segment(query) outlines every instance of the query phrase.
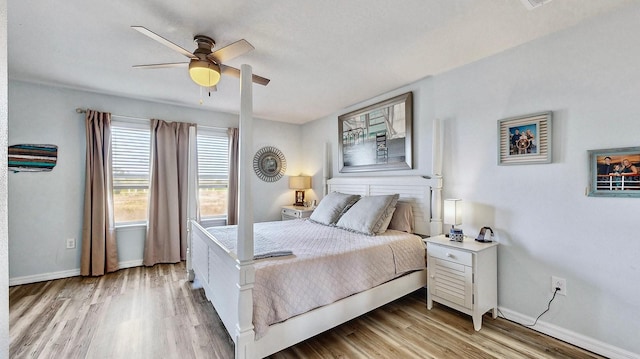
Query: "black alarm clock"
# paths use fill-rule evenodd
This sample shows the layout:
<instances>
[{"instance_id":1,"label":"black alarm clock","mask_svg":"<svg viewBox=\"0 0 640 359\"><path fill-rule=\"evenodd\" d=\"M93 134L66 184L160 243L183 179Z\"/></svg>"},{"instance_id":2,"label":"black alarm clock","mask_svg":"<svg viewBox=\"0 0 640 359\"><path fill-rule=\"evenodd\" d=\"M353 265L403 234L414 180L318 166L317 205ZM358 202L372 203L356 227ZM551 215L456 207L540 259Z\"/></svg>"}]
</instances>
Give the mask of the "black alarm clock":
<instances>
[{"instance_id":1,"label":"black alarm clock","mask_svg":"<svg viewBox=\"0 0 640 359\"><path fill-rule=\"evenodd\" d=\"M475 240L479 242L492 242L494 234L492 229L489 227L482 227L477 238Z\"/></svg>"}]
</instances>

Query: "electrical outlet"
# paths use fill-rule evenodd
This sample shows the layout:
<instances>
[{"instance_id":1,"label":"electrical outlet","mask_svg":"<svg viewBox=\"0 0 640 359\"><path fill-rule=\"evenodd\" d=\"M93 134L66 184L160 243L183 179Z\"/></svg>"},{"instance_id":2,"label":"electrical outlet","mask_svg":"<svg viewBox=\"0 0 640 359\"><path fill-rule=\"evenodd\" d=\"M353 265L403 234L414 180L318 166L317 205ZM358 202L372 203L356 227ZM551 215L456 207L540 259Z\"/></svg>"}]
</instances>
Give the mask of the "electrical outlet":
<instances>
[{"instance_id":1,"label":"electrical outlet","mask_svg":"<svg viewBox=\"0 0 640 359\"><path fill-rule=\"evenodd\" d=\"M558 294L566 296L567 295L567 291L566 280L563 278L552 276L551 279L551 288L552 292L555 292L556 288L560 288L557 293Z\"/></svg>"},{"instance_id":2,"label":"electrical outlet","mask_svg":"<svg viewBox=\"0 0 640 359\"><path fill-rule=\"evenodd\" d=\"M68 249L72 249L76 248L76 242L75 238L70 238L66 239L66 248Z\"/></svg>"}]
</instances>

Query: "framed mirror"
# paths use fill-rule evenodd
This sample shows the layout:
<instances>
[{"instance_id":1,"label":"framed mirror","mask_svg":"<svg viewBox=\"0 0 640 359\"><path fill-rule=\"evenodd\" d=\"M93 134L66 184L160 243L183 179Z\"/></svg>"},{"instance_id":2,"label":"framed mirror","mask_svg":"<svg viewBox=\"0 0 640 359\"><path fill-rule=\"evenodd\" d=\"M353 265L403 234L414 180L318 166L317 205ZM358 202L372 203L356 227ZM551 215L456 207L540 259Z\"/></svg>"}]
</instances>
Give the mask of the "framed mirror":
<instances>
[{"instance_id":1,"label":"framed mirror","mask_svg":"<svg viewBox=\"0 0 640 359\"><path fill-rule=\"evenodd\" d=\"M282 152L276 148L269 145L258 150L254 156L253 163L254 170L257 176L262 180L266 182L274 182L279 180L284 174L286 170L286 159Z\"/></svg>"}]
</instances>

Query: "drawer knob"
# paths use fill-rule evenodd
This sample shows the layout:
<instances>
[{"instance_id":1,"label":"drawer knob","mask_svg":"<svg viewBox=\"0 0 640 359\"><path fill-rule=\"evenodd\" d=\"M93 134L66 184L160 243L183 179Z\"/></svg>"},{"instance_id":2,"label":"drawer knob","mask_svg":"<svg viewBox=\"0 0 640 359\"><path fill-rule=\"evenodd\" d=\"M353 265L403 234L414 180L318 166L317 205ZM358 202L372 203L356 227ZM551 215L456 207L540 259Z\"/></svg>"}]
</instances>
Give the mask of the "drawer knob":
<instances>
[{"instance_id":1,"label":"drawer knob","mask_svg":"<svg viewBox=\"0 0 640 359\"><path fill-rule=\"evenodd\" d=\"M451 253L446 253L446 256L450 258L453 258L455 256Z\"/></svg>"}]
</instances>

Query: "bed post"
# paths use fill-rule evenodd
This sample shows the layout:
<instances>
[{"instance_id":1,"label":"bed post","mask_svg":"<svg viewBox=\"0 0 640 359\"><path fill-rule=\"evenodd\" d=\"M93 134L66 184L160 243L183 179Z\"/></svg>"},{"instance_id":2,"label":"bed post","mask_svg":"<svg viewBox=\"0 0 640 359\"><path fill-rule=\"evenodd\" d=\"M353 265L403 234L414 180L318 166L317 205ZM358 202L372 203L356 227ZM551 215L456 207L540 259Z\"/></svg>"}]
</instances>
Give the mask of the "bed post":
<instances>
[{"instance_id":1,"label":"bed post","mask_svg":"<svg viewBox=\"0 0 640 359\"><path fill-rule=\"evenodd\" d=\"M436 118L433 122L432 145L432 179L436 182L432 185L431 208L431 223L430 234L431 236L438 235L443 233L442 224L443 217L442 208L443 203L442 200L442 148L440 120Z\"/></svg>"},{"instance_id":2,"label":"bed post","mask_svg":"<svg viewBox=\"0 0 640 359\"><path fill-rule=\"evenodd\" d=\"M239 125L239 208L237 247L238 263L237 267L239 272L238 285L239 292L238 301L238 316L235 337L235 359L244 359L252 357L251 349L255 335L252 322L253 314L252 292L255 274L253 264L254 247L253 228L253 211L251 191L251 182L250 173L247 169L252 168L251 154L252 150L253 125L252 110L252 68L244 63L241 67L241 84L240 88L241 98Z\"/></svg>"},{"instance_id":3,"label":"bed post","mask_svg":"<svg viewBox=\"0 0 640 359\"><path fill-rule=\"evenodd\" d=\"M431 189L431 215L430 232L430 236L438 235L443 233L443 219L442 207L443 203L442 196L442 176L438 175L432 176L433 183Z\"/></svg>"},{"instance_id":4,"label":"bed post","mask_svg":"<svg viewBox=\"0 0 640 359\"><path fill-rule=\"evenodd\" d=\"M189 133L188 176L187 193L188 197L187 204L187 222L186 226L187 230L187 241L186 260L187 280L193 282L195 278L195 273L193 267L192 249L193 247L193 236L192 221L197 221L197 199L196 199L198 188L197 183L197 164L195 156L196 150L196 126L189 126Z\"/></svg>"},{"instance_id":5,"label":"bed post","mask_svg":"<svg viewBox=\"0 0 640 359\"><path fill-rule=\"evenodd\" d=\"M322 168L322 177L323 193L323 197L327 195L328 193L328 183L329 175L328 168L329 170L328 158L330 158L328 154L329 147L329 143L325 142L323 145Z\"/></svg>"}]
</instances>

